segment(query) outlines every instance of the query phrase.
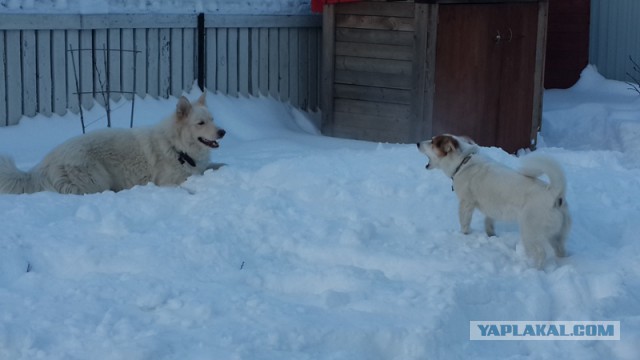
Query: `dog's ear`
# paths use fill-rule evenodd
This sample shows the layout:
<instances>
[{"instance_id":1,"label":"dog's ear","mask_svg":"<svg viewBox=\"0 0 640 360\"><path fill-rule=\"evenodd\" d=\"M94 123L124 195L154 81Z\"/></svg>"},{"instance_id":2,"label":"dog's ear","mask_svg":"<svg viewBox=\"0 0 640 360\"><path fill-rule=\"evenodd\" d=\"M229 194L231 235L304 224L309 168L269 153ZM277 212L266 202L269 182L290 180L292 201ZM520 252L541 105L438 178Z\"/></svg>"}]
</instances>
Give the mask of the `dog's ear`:
<instances>
[{"instance_id":1,"label":"dog's ear","mask_svg":"<svg viewBox=\"0 0 640 360\"><path fill-rule=\"evenodd\" d=\"M182 96L179 99L176 109L176 114L178 119L182 119L186 118L189 114L191 110L192 106L188 99L186 97Z\"/></svg>"},{"instance_id":2,"label":"dog's ear","mask_svg":"<svg viewBox=\"0 0 640 360\"><path fill-rule=\"evenodd\" d=\"M442 135L436 136L433 140L433 144L436 148L442 157L459 148L459 144L457 140L453 137L448 135Z\"/></svg>"},{"instance_id":3,"label":"dog's ear","mask_svg":"<svg viewBox=\"0 0 640 360\"><path fill-rule=\"evenodd\" d=\"M206 106L206 90L205 90L198 99L196 103L201 106Z\"/></svg>"}]
</instances>

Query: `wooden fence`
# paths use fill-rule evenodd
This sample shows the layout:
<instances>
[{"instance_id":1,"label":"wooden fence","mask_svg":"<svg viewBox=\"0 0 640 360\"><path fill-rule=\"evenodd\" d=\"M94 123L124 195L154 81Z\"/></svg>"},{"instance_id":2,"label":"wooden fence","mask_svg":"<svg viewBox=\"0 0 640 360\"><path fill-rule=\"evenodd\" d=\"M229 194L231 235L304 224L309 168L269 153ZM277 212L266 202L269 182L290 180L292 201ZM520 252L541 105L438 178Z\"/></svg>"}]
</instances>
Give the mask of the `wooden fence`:
<instances>
[{"instance_id":1,"label":"wooden fence","mask_svg":"<svg viewBox=\"0 0 640 360\"><path fill-rule=\"evenodd\" d=\"M190 90L196 80L209 90L231 95L271 96L305 110L317 110L319 105L319 91L321 40L321 19L317 16L205 16L199 27L198 15L146 15L20 15L0 14L0 126L16 124L22 116L62 114L69 110L78 113L80 105L90 109L95 101L104 104L101 94L108 85L113 100L134 95L160 97L176 96Z\"/></svg>"}]
</instances>

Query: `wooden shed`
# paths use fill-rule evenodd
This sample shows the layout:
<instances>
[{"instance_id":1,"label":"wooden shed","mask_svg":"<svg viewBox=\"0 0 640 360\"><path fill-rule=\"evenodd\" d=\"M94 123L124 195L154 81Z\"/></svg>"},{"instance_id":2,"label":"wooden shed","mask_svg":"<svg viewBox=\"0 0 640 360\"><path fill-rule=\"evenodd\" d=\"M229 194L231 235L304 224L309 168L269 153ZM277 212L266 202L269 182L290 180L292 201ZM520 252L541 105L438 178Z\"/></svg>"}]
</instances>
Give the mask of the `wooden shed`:
<instances>
[{"instance_id":1,"label":"wooden shed","mask_svg":"<svg viewBox=\"0 0 640 360\"><path fill-rule=\"evenodd\" d=\"M371 1L325 5L323 17L322 132L331 136L386 142L413 143L440 133L466 134L483 146L498 146L512 153L522 148L534 147L540 122L548 0L447 0Z\"/></svg>"}]
</instances>

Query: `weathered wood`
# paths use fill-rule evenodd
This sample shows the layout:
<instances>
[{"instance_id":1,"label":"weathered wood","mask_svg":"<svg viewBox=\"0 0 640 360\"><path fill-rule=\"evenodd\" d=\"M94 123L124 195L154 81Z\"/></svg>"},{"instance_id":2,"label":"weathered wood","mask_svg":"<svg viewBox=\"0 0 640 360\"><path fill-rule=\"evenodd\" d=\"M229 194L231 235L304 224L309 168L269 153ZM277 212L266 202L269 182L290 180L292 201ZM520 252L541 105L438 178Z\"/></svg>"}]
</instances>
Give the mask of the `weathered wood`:
<instances>
[{"instance_id":1,"label":"weathered wood","mask_svg":"<svg viewBox=\"0 0 640 360\"><path fill-rule=\"evenodd\" d=\"M410 106L400 104L384 103L368 101L345 99L340 99L336 98L334 101L334 111L355 114L360 114L385 117L384 116L403 118L408 118L411 114L411 110Z\"/></svg>"},{"instance_id":2,"label":"weathered wood","mask_svg":"<svg viewBox=\"0 0 640 360\"><path fill-rule=\"evenodd\" d=\"M259 80L260 76L260 45L259 41L260 37L260 29L256 28L250 29L251 43L251 74L250 78L251 84L250 88L252 96L259 96L260 92L260 84Z\"/></svg>"},{"instance_id":3,"label":"weathered wood","mask_svg":"<svg viewBox=\"0 0 640 360\"><path fill-rule=\"evenodd\" d=\"M300 60L298 74L299 101L300 107L305 110L309 108L309 94L308 89L310 85L309 74L309 37L310 29L300 29L298 37L298 47L300 54ZM328 52L332 52L334 48L325 48L324 56L327 56ZM325 74L332 71L333 65L324 67L326 68ZM326 91L322 91L324 95L327 95ZM325 11L328 11L325 7ZM330 106L328 103L326 106Z\"/></svg>"},{"instance_id":4,"label":"weathered wood","mask_svg":"<svg viewBox=\"0 0 640 360\"><path fill-rule=\"evenodd\" d=\"M335 14L371 15L412 18L414 17L414 6L413 2L406 2L402 3L398 2L369 2L364 4L348 3L342 4L336 8Z\"/></svg>"},{"instance_id":5,"label":"weathered wood","mask_svg":"<svg viewBox=\"0 0 640 360\"><path fill-rule=\"evenodd\" d=\"M182 90L187 92L191 91L193 85L196 80L196 67L197 69L195 40L197 35L195 29L190 28L186 28L182 30L183 32L182 42L183 48L183 57Z\"/></svg>"},{"instance_id":6,"label":"weathered wood","mask_svg":"<svg viewBox=\"0 0 640 360\"><path fill-rule=\"evenodd\" d=\"M360 29L348 28L338 28L334 30L336 31L335 40L339 42L348 42L374 44L398 45L409 46L413 46L414 42L414 32L379 30Z\"/></svg>"},{"instance_id":7,"label":"weathered wood","mask_svg":"<svg viewBox=\"0 0 640 360\"><path fill-rule=\"evenodd\" d=\"M122 72L121 67L122 48L121 39L121 29L108 29L108 57L109 69L108 80L111 100L119 101L122 96L121 92L123 91L121 80L121 76Z\"/></svg>"},{"instance_id":8,"label":"weathered wood","mask_svg":"<svg viewBox=\"0 0 640 360\"><path fill-rule=\"evenodd\" d=\"M82 93L81 98L81 106L86 109L91 109L94 104L94 98L92 93L94 81L94 56L93 51L87 49L93 49L93 41L92 30L82 30L80 33L80 48L79 52L80 60L80 92Z\"/></svg>"},{"instance_id":9,"label":"weathered wood","mask_svg":"<svg viewBox=\"0 0 640 360\"><path fill-rule=\"evenodd\" d=\"M287 101L289 98L289 72L290 68L289 59L289 42L288 29L284 28L279 28L279 54L278 63L279 61L278 71L279 75L278 80L278 89L279 99L282 101Z\"/></svg>"},{"instance_id":10,"label":"weathered wood","mask_svg":"<svg viewBox=\"0 0 640 360\"><path fill-rule=\"evenodd\" d=\"M123 51L121 54L121 90L127 92L133 92L122 94L127 100L131 100L136 91L134 84L137 74L135 67L136 56L135 49L134 29L121 29L121 48L124 50L133 50L131 51Z\"/></svg>"},{"instance_id":11,"label":"weathered wood","mask_svg":"<svg viewBox=\"0 0 640 360\"><path fill-rule=\"evenodd\" d=\"M233 96L237 96L239 87L238 66L238 28L229 28L228 31L227 43L228 53L228 62L227 60L228 68L227 74L228 81L228 85L227 94Z\"/></svg>"},{"instance_id":12,"label":"weathered wood","mask_svg":"<svg viewBox=\"0 0 640 360\"><path fill-rule=\"evenodd\" d=\"M62 30L53 30L51 33L51 73L53 89L52 90L52 111L59 115L64 115L67 110L67 92L66 57L66 49L65 32Z\"/></svg>"},{"instance_id":13,"label":"weathered wood","mask_svg":"<svg viewBox=\"0 0 640 360\"><path fill-rule=\"evenodd\" d=\"M217 29L217 69L216 90L226 94L228 90L228 64L227 41L227 34L228 30L225 28Z\"/></svg>"},{"instance_id":14,"label":"weathered wood","mask_svg":"<svg viewBox=\"0 0 640 360\"><path fill-rule=\"evenodd\" d=\"M545 52L547 40L547 35L548 13L548 8L549 4L548 0L543 0L538 4L537 35L535 69L534 74L533 107L530 136L531 142L531 146L534 150L537 145L537 133L541 130L542 116L542 99L544 88L544 80L545 76L544 72L545 56Z\"/></svg>"},{"instance_id":15,"label":"weathered wood","mask_svg":"<svg viewBox=\"0 0 640 360\"><path fill-rule=\"evenodd\" d=\"M351 99L358 100L364 100L376 102L381 102L410 105L412 102L413 92L409 90L392 89L388 88L339 84L335 84L333 89L335 98Z\"/></svg>"},{"instance_id":16,"label":"weathered wood","mask_svg":"<svg viewBox=\"0 0 640 360\"><path fill-rule=\"evenodd\" d=\"M207 16L205 19L205 27L230 28L239 28L246 27L263 28L286 27L311 27L315 28L320 27L322 16L318 15L303 15L289 16L267 15L218 15L214 16Z\"/></svg>"},{"instance_id":17,"label":"weathered wood","mask_svg":"<svg viewBox=\"0 0 640 360\"><path fill-rule=\"evenodd\" d=\"M260 48L259 51L260 60L259 77L259 83L260 95L267 96L269 92L269 29L267 28L262 28L258 31L260 32L259 37Z\"/></svg>"},{"instance_id":18,"label":"weathered wood","mask_svg":"<svg viewBox=\"0 0 640 360\"><path fill-rule=\"evenodd\" d=\"M216 84L217 76L217 38L216 29L206 29L206 41L207 45L206 50L206 88L210 91L216 91L217 87L217 82Z\"/></svg>"},{"instance_id":19,"label":"weathered wood","mask_svg":"<svg viewBox=\"0 0 640 360\"><path fill-rule=\"evenodd\" d=\"M184 88L183 79L183 42L183 29L171 29L171 34L170 51L171 55L170 60L170 67L171 71L170 78L170 88L171 86L170 94L177 97L181 96Z\"/></svg>"},{"instance_id":20,"label":"weathered wood","mask_svg":"<svg viewBox=\"0 0 640 360\"><path fill-rule=\"evenodd\" d=\"M289 31L289 36L288 40L289 48L289 100L292 105L296 107L299 106L299 101L298 103L299 95L298 82L299 60L300 56L299 51L299 41L298 37L299 29L291 28Z\"/></svg>"},{"instance_id":21,"label":"weathered wood","mask_svg":"<svg viewBox=\"0 0 640 360\"><path fill-rule=\"evenodd\" d=\"M23 94L23 114L27 116L35 116L38 110L37 103L37 54L36 33L32 30L26 30L22 32L22 70L23 82L22 86Z\"/></svg>"},{"instance_id":22,"label":"weathered wood","mask_svg":"<svg viewBox=\"0 0 640 360\"><path fill-rule=\"evenodd\" d=\"M426 138L431 134L431 126L432 118L426 107L433 103L433 99L432 94L433 84L428 82L429 76L433 71L435 64L433 60L435 53L430 51L429 45L434 45L430 42L435 41L435 33L437 30L437 18L435 20L430 16L434 14L437 16L437 5L416 4L415 15L416 30L415 37L415 47L414 58L412 62L412 66L414 74L413 78L412 91L416 96L413 99L411 124L407 130L406 136L409 141L416 142Z\"/></svg>"},{"instance_id":23,"label":"weathered wood","mask_svg":"<svg viewBox=\"0 0 640 360\"><path fill-rule=\"evenodd\" d=\"M369 72L374 72L384 74L411 75L412 71L412 62L408 61L404 61L381 59L375 59L359 57L341 56L335 56L335 69L340 70L360 71Z\"/></svg>"},{"instance_id":24,"label":"weathered wood","mask_svg":"<svg viewBox=\"0 0 640 360\"><path fill-rule=\"evenodd\" d=\"M317 111L320 104L320 93L318 85L321 81L321 64L319 60L321 52L322 41L320 32L314 29L310 29L309 46L309 82L308 86L309 98L309 106L308 110L313 111Z\"/></svg>"},{"instance_id":25,"label":"weathered wood","mask_svg":"<svg viewBox=\"0 0 640 360\"><path fill-rule=\"evenodd\" d=\"M147 67L149 54L148 51L147 29L134 29L135 38L134 47L136 51L140 51L135 56L135 94L143 98L147 93L147 75L149 71Z\"/></svg>"},{"instance_id":26,"label":"weathered wood","mask_svg":"<svg viewBox=\"0 0 640 360\"><path fill-rule=\"evenodd\" d=\"M66 89L67 106L72 112L78 114L80 106L78 92L80 91L81 81L80 77L81 77L80 61L81 55L78 50L80 47L80 33L76 30L68 30L66 33L66 44L65 48L66 66L66 71L67 91Z\"/></svg>"},{"instance_id":27,"label":"weathered wood","mask_svg":"<svg viewBox=\"0 0 640 360\"><path fill-rule=\"evenodd\" d=\"M371 130L379 130L404 135L400 129L410 125L410 121L408 117L399 115L377 116L374 114L358 114L336 111L334 114L337 126L344 127L358 127Z\"/></svg>"},{"instance_id":28,"label":"weathered wood","mask_svg":"<svg viewBox=\"0 0 640 360\"><path fill-rule=\"evenodd\" d=\"M6 56L6 88L11 91L6 92L7 102L7 124L12 125L17 124L23 114L22 81L22 64L20 51L15 51L21 47L20 38L20 31L16 30L6 31L6 49L17 49L12 51L7 51Z\"/></svg>"},{"instance_id":29,"label":"weathered wood","mask_svg":"<svg viewBox=\"0 0 640 360\"><path fill-rule=\"evenodd\" d=\"M415 28L413 18L396 17L376 16L343 15L342 15L335 15L336 27L343 28L374 29L383 30L406 31L414 31Z\"/></svg>"},{"instance_id":30,"label":"weathered wood","mask_svg":"<svg viewBox=\"0 0 640 360\"><path fill-rule=\"evenodd\" d=\"M108 83L108 43L107 30L104 29L94 30L94 42L93 44L94 54L93 75L94 79L93 84L93 88L95 100L102 106L106 106L106 102L105 100Z\"/></svg>"},{"instance_id":31,"label":"weathered wood","mask_svg":"<svg viewBox=\"0 0 640 360\"><path fill-rule=\"evenodd\" d=\"M52 105L53 81L51 69L52 64L51 51L51 32L48 30L38 30L36 35L37 41L37 104L38 106L37 111L46 116L50 116L52 113Z\"/></svg>"},{"instance_id":32,"label":"weathered wood","mask_svg":"<svg viewBox=\"0 0 640 360\"><path fill-rule=\"evenodd\" d=\"M278 94L279 77L278 56L279 56L278 49L279 49L278 44L279 39L278 32L278 28L268 28L269 40L269 78L268 93L272 98L277 98Z\"/></svg>"},{"instance_id":33,"label":"weathered wood","mask_svg":"<svg viewBox=\"0 0 640 360\"><path fill-rule=\"evenodd\" d=\"M171 29L160 29L159 32L160 48L159 71L160 96L167 99L171 94Z\"/></svg>"},{"instance_id":34,"label":"weathered wood","mask_svg":"<svg viewBox=\"0 0 640 360\"><path fill-rule=\"evenodd\" d=\"M383 59L400 60L405 60L409 61L413 60L413 51L412 47L406 46L387 45L381 44L363 44L357 43L335 42L335 54L337 55Z\"/></svg>"},{"instance_id":35,"label":"weathered wood","mask_svg":"<svg viewBox=\"0 0 640 360\"><path fill-rule=\"evenodd\" d=\"M243 96L248 96L250 93L250 76L251 72L250 63L251 60L250 55L251 54L249 32L249 28L241 28L238 32L238 92Z\"/></svg>"},{"instance_id":36,"label":"weathered wood","mask_svg":"<svg viewBox=\"0 0 640 360\"><path fill-rule=\"evenodd\" d=\"M379 87L383 87L397 89L412 89L412 77L408 76L389 74L384 74L361 72L356 72L341 70L335 70L335 83Z\"/></svg>"},{"instance_id":37,"label":"weathered wood","mask_svg":"<svg viewBox=\"0 0 640 360\"><path fill-rule=\"evenodd\" d=\"M0 127L8 126L7 107L7 103L5 83L0 86ZM6 79L6 73L5 66L6 62L5 41L5 31L0 31L0 79Z\"/></svg>"}]
</instances>

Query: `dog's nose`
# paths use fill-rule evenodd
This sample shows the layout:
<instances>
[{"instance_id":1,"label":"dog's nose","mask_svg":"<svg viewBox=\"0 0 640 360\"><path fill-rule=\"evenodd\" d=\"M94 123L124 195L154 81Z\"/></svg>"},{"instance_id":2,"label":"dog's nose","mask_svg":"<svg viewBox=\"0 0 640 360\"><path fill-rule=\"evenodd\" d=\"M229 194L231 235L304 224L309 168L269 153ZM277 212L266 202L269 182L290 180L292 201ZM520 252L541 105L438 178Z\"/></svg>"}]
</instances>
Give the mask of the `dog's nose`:
<instances>
[{"instance_id":1,"label":"dog's nose","mask_svg":"<svg viewBox=\"0 0 640 360\"><path fill-rule=\"evenodd\" d=\"M420 142L419 142L416 144L419 149L420 147Z\"/></svg>"},{"instance_id":2,"label":"dog's nose","mask_svg":"<svg viewBox=\"0 0 640 360\"><path fill-rule=\"evenodd\" d=\"M219 129L217 133L218 137L220 138L224 137L224 136L226 133L227 132L223 129Z\"/></svg>"}]
</instances>

